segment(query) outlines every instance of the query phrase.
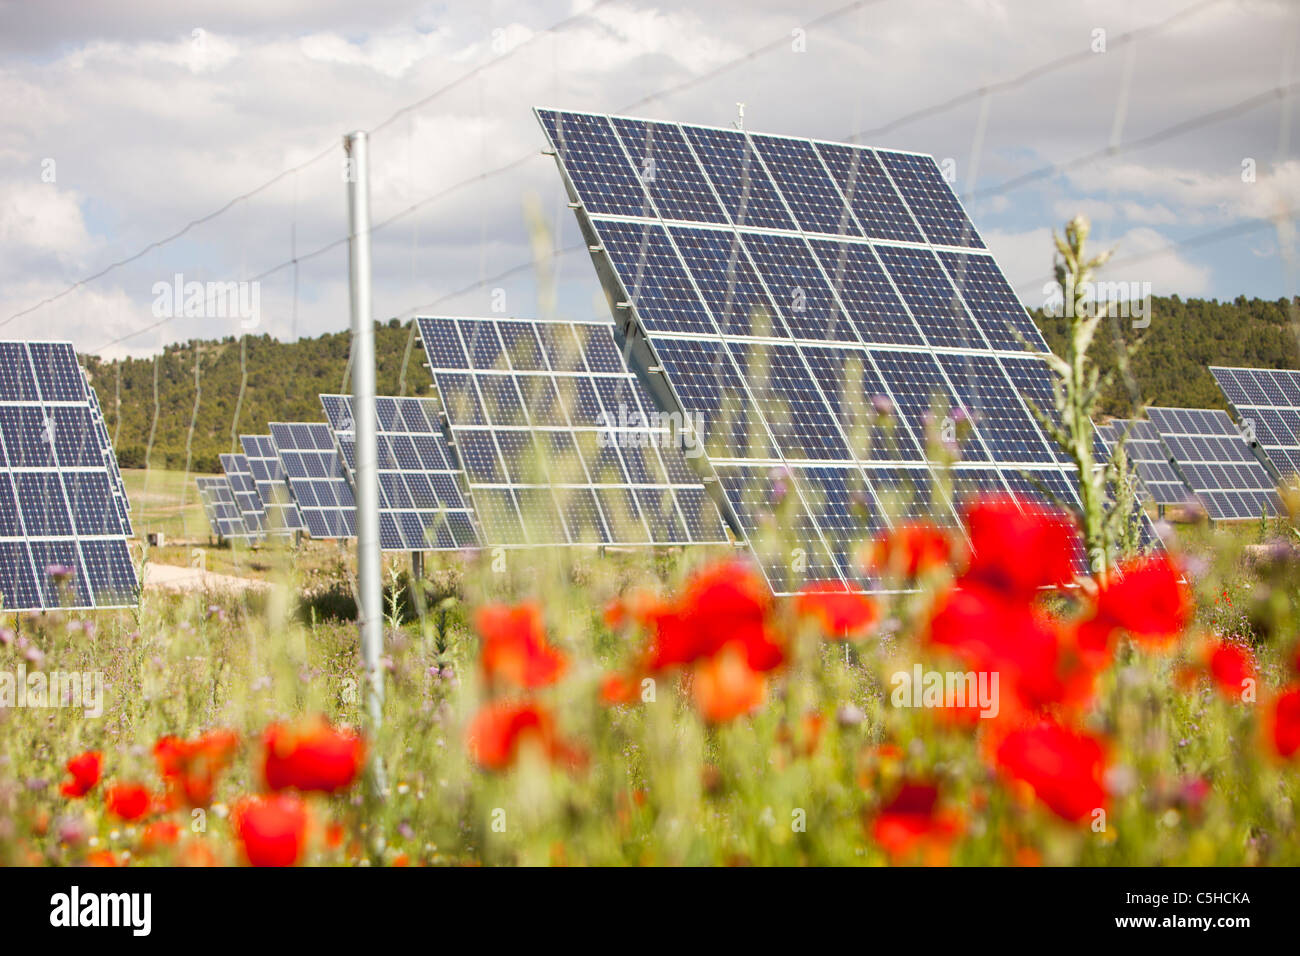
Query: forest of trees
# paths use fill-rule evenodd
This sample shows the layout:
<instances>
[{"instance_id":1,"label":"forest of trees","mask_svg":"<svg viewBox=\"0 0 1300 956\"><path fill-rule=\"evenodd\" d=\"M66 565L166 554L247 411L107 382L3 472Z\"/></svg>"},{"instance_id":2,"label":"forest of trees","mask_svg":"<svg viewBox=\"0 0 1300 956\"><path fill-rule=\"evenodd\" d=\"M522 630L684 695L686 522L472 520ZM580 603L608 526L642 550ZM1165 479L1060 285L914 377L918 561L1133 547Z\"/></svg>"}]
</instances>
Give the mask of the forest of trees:
<instances>
[{"instance_id":1,"label":"forest of trees","mask_svg":"<svg viewBox=\"0 0 1300 956\"><path fill-rule=\"evenodd\" d=\"M191 419L195 424L190 454L191 471L219 472L218 454L232 450L232 434L265 432L269 421L323 421L318 394L340 391L344 384L351 334L341 331L287 344L265 336L190 342L168 346L158 357L103 362L92 356L82 356L100 398L122 467L143 467L148 453L155 468L184 469ZM1205 367L1212 364L1300 369L1300 344L1288 318L1286 300L1235 299L1232 303L1174 297L1153 299L1150 326L1137 330L1121 319L1117 328L1127 341L1142 340L1132 368L1144 404L1226 409L1225 400ZM424 393L431 384L422 349L412 344L410 324L394 320L376 327L377 388L380 394ZM1102 414L1126 417L1134 413L1128 390L1117 380L1103 397ZM1116 326L1107 324L1099 333L1093 355L1105 369L1114 366ZM1033 316L1054 350L1063 349L1066 320ZM195 359L200 390L196 415ZM405 390L401 389L404 358L406 362ZM155 375L157 384L157 414L155 422ZM241 379L247 375L241 403Z\"/></svg>"}]
</instances>

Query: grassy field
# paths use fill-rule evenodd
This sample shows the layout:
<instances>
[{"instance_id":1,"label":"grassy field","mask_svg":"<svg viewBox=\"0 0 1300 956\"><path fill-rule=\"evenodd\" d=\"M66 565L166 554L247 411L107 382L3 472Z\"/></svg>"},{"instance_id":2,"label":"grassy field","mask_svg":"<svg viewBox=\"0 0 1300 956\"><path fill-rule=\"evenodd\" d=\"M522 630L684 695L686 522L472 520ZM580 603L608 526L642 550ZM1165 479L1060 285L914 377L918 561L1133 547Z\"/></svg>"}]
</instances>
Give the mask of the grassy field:
<instances>
[{"instance_id":1,"label":"grassy field","mask_svg":"<svg viewBox=\"0 0 1300 956\"><path fill-rule=\"evenodd\" d=\"M132 522L137 536L143 539L148 533L161 532L168 539L207 541L210 530L199 498L194 474L160 469L123 469L122 474L132 509Z\"/></svg>"}]
</instances>

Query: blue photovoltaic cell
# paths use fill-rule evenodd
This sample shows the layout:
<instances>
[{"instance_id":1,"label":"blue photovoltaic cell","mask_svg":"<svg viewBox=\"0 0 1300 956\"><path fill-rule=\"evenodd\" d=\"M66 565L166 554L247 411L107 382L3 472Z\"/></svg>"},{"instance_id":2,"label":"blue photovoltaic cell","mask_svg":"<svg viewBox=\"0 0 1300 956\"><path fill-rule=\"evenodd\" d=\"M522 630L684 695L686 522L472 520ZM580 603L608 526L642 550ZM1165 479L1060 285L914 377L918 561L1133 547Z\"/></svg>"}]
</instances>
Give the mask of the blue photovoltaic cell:
<instances>
[{"instance_id":1,"label":"blue photovoltaic cell","mask_svg":"<svg viewBox=\"0 0 1300 956\"><path fill-rule=\"evenodd\" d=\"M323 423L273 423L269 427L287 484L308 531L314 539L336 539L354 537L356 533L355 518L355 501L338 453L330 425Z\"/></svg>"},{"instance_id":2,"label":"blue photovoltaic cell","mask_svg":"<svg viewBox=\"0 0 1300 956\"><path fill-rule=\"evenodd\" d=\"M953 384L960 406L973 417L974 428L995 461L1005 462L1034 462L1051 460L1051 453L1044 439L995 357L991 355L966 354L942 356L942 363L948 378Z\"/></svg>"},{"instance_id":3,"label":"blue photovoltaic cell","mask_svg":"<svg viewBox=\"0 0 1300 956\"><path fill-rule=\"evenodd\" d=\"M796 226L757 156L750 139L741 132L697 127L684 127L685 132L717 193L721 196L731 221L739 227L792 229Z\"/></svg>"},{"instance_id":4,"label":"blue photovoltaic cell","mask_svg":"<svg viewBox=\"0 0 1300 956\"><path fill-rule=\"evenodd\" d=\"M812 240L812 246L833 288L846 309L861 341L870 344L922 345L924 341L920 331L870 247L866 245L828 240Z\"/></svg>"},{"instance_id":5,"label":"blue photovoltaic cell","mask_svg":"<svg viewBox=\"0 0 1300 956\"><path fill-rule=\"evenodd\" d=\"M862 461L878 462L904 460L923 461L922 448L905 420L895 413L885 385L865 351L829 346L824 348L803 348L803 355L838 421L842 423L852 443L854 457Z\"/></svg>"},{"instance_id":6,"label":"blue photovoltaic cell","mask_svg":"<svg viewBox=\"0 0 1300 956\"><path fill-rule=\"evenodd\" d=\"M267 521L268 531L273 534L288 535L305 527L302 517L295 505L279 461L278 451L271 435L241 435L240 439Z\"/></svg>"},{"instance_id":7,"label":"blue photovoltaic cell","mask_svg":"<svg viewBox=\"0 0 1300 956\"><path fill-rule=\"evenodd\" d=\"M962 209L958 200L931 157L880 150L879 155L895 184L916 218L929 241L937 245L966 246L984 249L984 244Z\"/></svg>"},{"instance_id":8,"label":"blue photovoltaic cell","mask_svg":"<svg viewBox=\"0 0 1300 956\"><path fill-rule=\"evenodd\" d=\"M810 142L780 137L755 135L753 139L760 155L803 231L857 237L862 235L841 193L820 161L816 151Z\"/></svg>"},{"instance_id":9,"label":"blue photovoltaic cell","mask_svg":"<svg viewBox=\"0 0 1300 956\"><path fill-rule=\"evenodd\" d=\"M987 343L959 300L955 290L932 252L924 249L878 246L877 250L890 277L897 287L928 341L931 345L965 348L988 348Z\"/></svg>"},{"instance_id":10,"label":"blue photovoltaic cell","mask_svg":"<svg viewBox=\"0 0 1300 956\"><path fill-rule=\"evenodd\" d=\"M1244 432L1256 442L1281 479L1294 486L1300 479L1300 372L1284 369L1211 367L1210 371L1227 398Z\"/></svg>"},{"instance_id":11,"label":"blue photovoltaic cell","mask_svg":"<svg viewBox=\"0 0 1300 956\"><path fill-rule=\"evenodd\" d=\"M828 552L830 577L863 582L847 541L908 515L953 523L956 515L924 457L931 443L955 446L958 499L1010 487L1027 494L1068 493L1072 465L1047 438L1028 402L1055 416L1050 370L1027 353L1045 348L1042 337L990 256L932 157L748 132L571 114L582 129L604 119L618 128L632 170L662 202L601 208L611 191L608 173L558 158L584 231L599 238L593 249L621 333L652 356L639 371L666 386L655 394L675 411L700 415L709 459L729 507L728 521L744 534L776 590L797 585L788 556L781 561L750 536L775 526ZM765 495L744 490L765 481L790 508L797 499L804 512L788 520ZM495 445L473 449L477 467L506 470ZM597 467L636 478L636 463L602 455ZM466 389L450 367L438 388L449 395ZM557 115L539 114L554 147ZM650 180L666 167L680 171L678 182ZM572 408L590 406L591 396L574 395ZM470 393L481 407L482 381ZM694 171L702 166L712 196ZM1026 486L1024 470L1043 479Z\"/></svg>"},{"instance_id":12,"label":"blue photovoltaic cell","mask_svg":"<svg viewBox=\"0 0 1300 956\"><path fill-rule=\"evenodd\" d=\"M376 399L378 471L380 491L380 545L383 550L419 551L473 549L482 545L466 500L459 490L460 470L452 462L442 430L438 405L433 398L380 396ZM346 473L354 470L355 426L351 396L321 394L320 398L340 451ZM461 329L463 355L472 363L505 361L499 336L476 329Z\"/></svg>"},{"instance_id":13,"label":"blue photovoltaic cell","mask_svg":"<svg viewBox=\"0 0 1300 956\"><path fill-rule=\"evenodd\" d=\"M657 331L691 333L715 333L716 328L693 286L688 272L674 248L670 245L664 228L657 224L602 221L597 227L607 252L624 284L630 300L648 327Z\"/></svg>"},{"instance_id":14,"label":"blue photovoltaic cell","mask_svg":"<svg viewBox=\"0 0 1300 956\"><path fill-rule=\"evenodd\" d=\"M994 348L1018 351L1027 343L1030 351L1047 351L1047 345L1041 333L990 256L948 251L940 251L939 256L957 289Z\"/></svg>"},{"instance_id":15,"label":"blue photovoltaic cell","mask_svg":"<svg viewBox=\"0 0 1300 956\"><path fill-rule=\"evenodd\" d=\"M759 411L776 438L781 455L788 459L848 459L848 448L837 422L797 349L793 346L746 344L742 342L729 346L733 356L753 394Z\"/></svg>"},{"instance_id":16,"label":"blue photovoltaic cell","mask_svg":"<svg viewBox=\"0 0 1300 956\"><path fill-rule=\"evenodd\" d=\"M551 139L558 156L584 185L582 199L592 213L616 214L640 216L647 214L649 199L634 168L630 164L606 117L541 110L538 114Z\"/></svg>"},{"instance_id":17,"label":"blue photovoltaic cell","mask_svg":"<svg viewBox=\"0 0 1300 956\"><path fill-rule=\"evenodd\" d=\"M923 243L923 238L907 208L872 151L864 148L818 142L815 147L830 170L843 194L849 198L851 207L867 236L871 238Z\"/></svg>"},{"instance_id":18,"label":"blue photovoltaic cell","mask_svg":"<svg viewBox=\"0 0 1300 956\"><path fill-rule=\"evenodd\" d=\"M625 362L608 324L510 319L458 319L454 328L463 339L473 334L475 324L490 325L510 341L538 342L541 362L531 353L517 366L470 374L462 366L439 368L437 356L457 355L436 339L454 329L429 318L417 320L474 504L490 543L508 545L724 543L727 539L715 505L711 521L701 496L705 490L669 430L659 422L653 401Z\"/></svg>"},{"instance_id":19,"label":"blue photovoltaic cell","mask_svg":"<svg viewBox=\"0 0 1300 956\"><path fill-rule=\"evenodd\" d=\"M235 500L227 478L223 476L198 476L196 480L202 504L212 532L219 537L231 539L248 537L248 531L244 523L243 516Z\"/></svg>"},{"instance_id":20,"label":"blue photovoltaic cell","mask_svg":"<svg viewBox=\"0 0 1300 956\"><path fill-rule=\"evenodd\" d=\"M779 304L792 335L796 338L833 341L855 341L855 331L846 311L839 304L817 260L803 238L767 233L755 233L744 236L744 245L771 295Z\"/></svg>"},{"instance_id":21,"label":"blue photovoltaic cell","mask_svg":"<svg viewBox=\"0 0 1300 956\"><path fill-rule=\"evenodd\" d=\"M0 342L0 600L5 611L59 608L120 607L136 603L136 572L125 540L131 529L121 479L97 401L70 342Z\"/></svg>"},{"instance_id":22,"label":"blue photovoltaic cell","mask_svg":"<svg viewBox=\"0 0 1300 956\"><path fill-rule=\"evenodd\" d=\"M1226 520L1260 519L1261 515L1276 515L1281 509L1281 502L1272 477L1254 455L1247 443L1224 411L1212 410L1148 407L1147 414L1186 483L1201 501L1211 518Z\"/></svg>"},{"instance_id":23,"label":"blue photovoltaic cell","mask_svg":"<svg viewBox=\"0 0 1300 956\"><path fill-rule=\"evenodd\" d=\"M674 227L669 232L723 335L788 337L788 331L743 250L737 234L689 227Z\"/></svg>"},{"instance_id":24,"label":"blue photovoltaic cell","mask_svg":"<svg viewBox=\"0 0 1300 956\"><path fill-rule=\"evenodd\" d=\"M727 220L710 186L681 132L675 125L614 117L613 123L660 216L666 219L720 223Z\"/></svg>"},{"instance_id":25,"label":"blue photovoltaic cell","mask_svg":"<svg viewBox=\"0 0 1300 956\"><path fill-rule=\"evenodd\" d=\"M1124 445L1127 456L1143 486L1155 503L1165 505L1186 503L1191 492L1170 462L1170 455L1153 424L1143 420L1113 420L1103 436L1108 457L1120 436L1127 435Z\"/></svg>"},{"instance_id":26,"label":"blue photovoltaic cell","mask_svg":"<svg viewBox=\"0 0 1300 956\"><path fill-rule=\"evenodd\" d=\"M242 514L246 530L249 535L260 537L266 533L266 515L246 458L243 454L226 453L218 456L236 503Z\"/></svg>"},{"instance_id":27,"label":"blue photovoltaic cell","mask_svg":"<svg viewBox=\"0 0 1300 956\"><path fill-rule=\"evenodd\" d=\"M777 454L762 420L726 347L719 341L681 340L661 338L654 342L664 368L685 408L703 417L706 450L712 458L774 458Z\"/></svg>"}]
</instances>

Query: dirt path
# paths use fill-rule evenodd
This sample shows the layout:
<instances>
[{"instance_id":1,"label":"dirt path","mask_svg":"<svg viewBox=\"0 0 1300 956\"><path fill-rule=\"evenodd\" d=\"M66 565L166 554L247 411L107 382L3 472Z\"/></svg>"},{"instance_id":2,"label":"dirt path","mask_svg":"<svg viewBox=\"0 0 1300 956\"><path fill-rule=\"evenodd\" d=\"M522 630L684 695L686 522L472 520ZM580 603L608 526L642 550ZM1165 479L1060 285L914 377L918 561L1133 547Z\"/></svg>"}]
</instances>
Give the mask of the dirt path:
<instances>
[{"instance_id":1,"label":"dirt path","mask_svg":"<svg viewBox=\"0 0 1300 956\"><path fill-rule=\"evenodd\" d=\"M247 590L261 590L269 587L267 582L188 567L150 563L145 566L143 586L147 589L157 589L183 593L226 591L241 592Z\"/></svg>"}]
</instances>

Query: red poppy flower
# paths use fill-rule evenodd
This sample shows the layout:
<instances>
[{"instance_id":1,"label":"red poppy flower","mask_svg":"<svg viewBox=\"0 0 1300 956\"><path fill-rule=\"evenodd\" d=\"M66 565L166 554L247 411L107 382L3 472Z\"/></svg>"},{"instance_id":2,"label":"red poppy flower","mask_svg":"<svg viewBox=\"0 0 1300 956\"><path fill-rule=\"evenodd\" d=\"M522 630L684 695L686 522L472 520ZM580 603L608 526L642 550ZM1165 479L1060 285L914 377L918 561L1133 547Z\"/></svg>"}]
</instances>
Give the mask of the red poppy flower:
<instances>
[{"instance_id":1,"label":"red poppy flower","mask_svg":"<svg viewBox=\"0 0 1300 956\"><path fill-rule=\"evenodd\" d=\"M1300 750L1300 685L1290 689L1279 695L1274 703L1269 723L1270 735L1277 753L1284 758L1290 758Z\"/></svg>"},{"instance_id":2,"label":"red poppy flower","mask_svg":"<svg viewBox=\"0 0 1300 956\"><path fill-rule=\"evenodd\" d=\"M150 793L143 785L136 783L119 783L108 788L105 797L105 805L108 812L128 822L140 819L148 813L153 803Z\"/></svg>"},{"instance_id":3,"label":"red poppy flower","mask_svg":"<svg viewBox=\"0 0 1300 956\"><path fill-rule=\"evenodd\" d=\"M1254 678L1255 672L1253 658L1249 650L1239 644L1227 641L1217 641L1209 651L1208 668L1211 676L1216 686L1225 697L1234 700L1241 700L1246 681Z\"/></svg>"},{"instance_id":4,"label":"red poppy flower","mask_svg":"<svg viewBox=\"0 0 1300 956\"><path fill-rule=\"evenodd\" d=\"M547 643L541 609L536 603L527 602L516 606L494 604L482 607L476 612L475 625L483 639L481 661L485 677L489 684L500 679L523 689L542 687L556 682L567 668L567 661L563 654Z\"/></svg>"},{"instance_id":5,"label":"red poppy flower","mask_svg":"<svg viewBox=\"0 0 1300 956\"><path fill-rule=\"evenodd\" d=\"M970 564L962 579L965 583L978 584L1011 597L1031 598L1039 588L1064 586L1076 578L1076 561L1082 549L1074 521L1065 514L1030 501L1009 496L993 495L978 499L967 511L966 522L971 544Z\"/></svg>"},{"instance_id":6,"label":"red poppy flower","mask_svg":"<svg viewBox=\"0 0 1300 956\"><path fill-rule=\"evenodd\" d=\"M1191 620L1193 609L1192 601L1186 587L1180 580L1180 572L1167 552L1158 552L1122 563L1115 574L1100 582L1093 627L1122 628L1131 633L1140 643L1153 648L1167 647L1182 633Z\"/></svg>"},{"instance_id":7,"label":"red poppy flower","mask_svg":"<svg viewBox=\"0 0 1300 956\"><path fill-rule=\"evenodd\" d=\"M148 852L176 844L179 837L179 827L175 822L168 820L161 820L150 824L145 827L141 835L141 851Z\"/></svg>"},{"instance_id":8,"label":"red poppy flower","mask_svg":"<svg viewBox=\"0 0 1300 956\"><path fill-rule=\"evenodd\" d=\"M1077 651L1062 625L1033 604L979 587L954 588L936 604L926 636L930 644L952 651L975 673L997 674L999 717L1008 718L1020 708L1036 710L1057 704L1080 709L1091 700L1097 669L1095 660Z\"/></svg>"},{"instance_id":9,"label":"red poppy flower","mask_svg":"<svg viewBox=\"0 0 1300 956\"><path fill-rule=\"evenodd\" d=\"M365 746L362 740L351 731L332 728L324 719L314 719L294 728L273 724L266 729L264 737L265 755L263 767L264 778L271 791L292 788L302 791L336 792L350 786L358 776L364 760Z\"/></svg>"},{"instance_id":10,"label":"red poppy flower","mask_svg":"<svg viewBox=\"0 0 1300 956\"><path fill-rule=\"evenodd\" d=\"M602 681L599 696L601 703L612 706L631 703L637 700L641 685L634 675L627 675L619 673L610 673Z\"/></svg>"},{"instance_id":11,"label":"red poppy flower","mask_svg":"<svg viewBox=\"0 0 1300 956\"><path fill-rule=\"evenodd\" d=\"M1076 822L1088 817L1094 810L1105 806L1106 796L1102 781L1104 770L1104 753L1102 745L1097 739L1050 722L1043 722L1036 726L1013 731L1005 735L996 749L996 762L1011 778L1028 784L1042 802L1064 820Z\"/></svg>"},{"instance_id":12,"label":"red poppy flower","mask_svg":"<svg viewBox=\"0 0 1300 956\"><path fill-rule=\"evenodd\" d=\"M295 865L301 857L305 845L308 820L307 810L301 798L291 794L272 794L274 795L246 797L236 804L232 812L233 824L248 863L258 867L282 867Z\"/></svg>"},{"instance_id":13,"label":"red poppy flower","mask_svg":"<svg viewBox=\"0 0 1300 956\"><path fill-rule=\"evenodd\" d=\"M893 862L898 863L922 855L934 862L941 862L939 856L960 831L959 821L955 814L937 811L939 789L931 782L905 780L893 798L877 813L872 826L872 837L888 854Z\"/></svg>"},{"instance_id":14,"label":"red poppy flower","mask_svg":"<svg viewBox=\"0 0 1300 956\"><path fill-rule=\"evenodd\" d=\"M551 713L540 705L527 701L521 702L499 701L483 707L470 723L466 733L466 743L472 759L483 768L496 771L507 769L515 763L522 749L535 746L549 760L575 764L581 762L581 755L559 739Z\"/></svg>"},{"instance_id":15,"label":"red poppy flower","mask_svg":"<svg viewBox=\"0 0 1300 956\"><path fill-rule=\"evenodd\" d=\"M107 850L101 850L90 853L86 859L87 866L98 868L114 868L126 865L111 851Z\"/></svg>"},{"instance_id":16,"label":"red poppy flower","mask_svg":"<svg viewBox=\"0 0 1300 956\"><path fill-rule=\"evenodd\" d=\"M81 798L99 782L102 770L102 754L97 751L86 751L68 761L65 768L71 779L62 783L60 791L65 797Z\"/></svg>"},{"instance_id":17,"label":"red poppy flower","mask_svg":"<svg viewBox=\"0 0 1300 956\"><path fill-rule=\"evenodd\" d=\"M865 636L879 618L878 606L872 598L838 580L809 582L800 591L795 600L796 611L801 615L817 619L826 635L836 639Z\"/></svg>"},{"instance_id":18,"label":"red poppy flower","mask_svg":"<svg viewBox=\"0 0 1300 956\"><path fill-rule=\"evenodd\" d=\"M918 577L948 564L954 558L952 537L946 529L922 521L902 524L877 536L871 548L867 562L871 569L911 577Z\"/></svg>"},{"instance_id":19,"label":"red poppy flower","mask_svg":"<svg viewBox=\"0 0 1300 956\"><path fill-rule=\"evenodd\" d=\"M695 701L702 716L712 723L722 723L750 714L762 705L766 696L766 680L763 674L751 669L741 644L729 644L712 657L701 660L695 665L693 687Z\"/></svg>"},{"instance_id":20,"label":"red poppy flower","mask_svg":"<svg viewBox=\"0 0 1300 956\"><path fill-rule=\"evenodd\" d=\"M702 568L690 578L678 600L668 603L648 604L640 609L642 619L652 630L652 644L648 664L653 671L688 663L716 654L725 644L736 643L744 648L748 664L753 670L766 671L779 666L785 654L767 619L772 602L771 593L764 582L747 563L739 561L726 561Z\"/></svg>"},{"instance_id":21,"label":"red poppy flower","mask_svg":"<svg viewBox=\"0 0 1300 956\"><path fill-rule=\"evenodd\" d=\"M182 800L191 807L206 807L211 803L217 775L227 766L238 747L239 736L230 730L211 730L189 742L173 736L165 736L158 739L153 748L154 756L173 801Z\"/></svg>"}]
</instances>

